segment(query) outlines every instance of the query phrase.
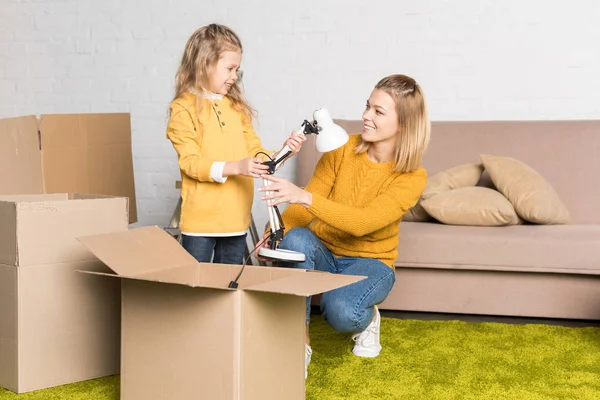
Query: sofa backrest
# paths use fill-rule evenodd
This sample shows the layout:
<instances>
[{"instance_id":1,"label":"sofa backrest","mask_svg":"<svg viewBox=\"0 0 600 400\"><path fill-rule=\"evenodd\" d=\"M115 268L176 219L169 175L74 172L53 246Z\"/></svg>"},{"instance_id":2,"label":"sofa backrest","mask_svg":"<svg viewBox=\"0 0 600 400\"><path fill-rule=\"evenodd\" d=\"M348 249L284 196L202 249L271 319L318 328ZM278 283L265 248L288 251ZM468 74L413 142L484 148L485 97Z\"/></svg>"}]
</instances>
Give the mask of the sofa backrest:
<instances>
[{"instance_id":1,"label":"sofa backrest","mask_svg":"<svg viewBox=\"0 0 600 400\"><path fill-rule=\"evenodd\" d=\"M465 163L480 162L479 154L485 154L513 157L527 164L537 171L551 184L570 211L574 224L600 224L600 121L440 121L432 123L431 140L424 157L424 164L429 176L446 169ZM301 187L307 184L321 155L314 149L314 140L311 136L297 155L298 159L296 181ZM363 122L359 120L334 120L349 133L358 133L362 131Z\"/></svg>"}]
</instances>

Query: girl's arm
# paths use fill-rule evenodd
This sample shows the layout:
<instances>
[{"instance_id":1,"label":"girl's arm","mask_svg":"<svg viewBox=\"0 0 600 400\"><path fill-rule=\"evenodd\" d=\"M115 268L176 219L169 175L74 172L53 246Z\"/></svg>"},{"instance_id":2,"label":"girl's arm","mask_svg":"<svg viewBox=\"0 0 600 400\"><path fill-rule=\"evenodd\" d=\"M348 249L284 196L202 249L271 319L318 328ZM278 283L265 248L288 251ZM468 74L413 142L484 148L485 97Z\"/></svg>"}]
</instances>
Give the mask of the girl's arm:
<instances>
[{"instance_id":1,"label":"girl's arm","mask_svg":"<svg viewBox=\"0 0 600 400\"><path fill-rule=\"evenodd\" d=\"M181 170L188 176L199 181L213 181L210 174L212 164L215 160L201 155L200 147L198 144L203 135L202 131L196 132L191 114L182 106L175 103L170 106L170 118L167 127L167 137L172 143L178 155L178 163Z\"/></svg>"}]
</instances>

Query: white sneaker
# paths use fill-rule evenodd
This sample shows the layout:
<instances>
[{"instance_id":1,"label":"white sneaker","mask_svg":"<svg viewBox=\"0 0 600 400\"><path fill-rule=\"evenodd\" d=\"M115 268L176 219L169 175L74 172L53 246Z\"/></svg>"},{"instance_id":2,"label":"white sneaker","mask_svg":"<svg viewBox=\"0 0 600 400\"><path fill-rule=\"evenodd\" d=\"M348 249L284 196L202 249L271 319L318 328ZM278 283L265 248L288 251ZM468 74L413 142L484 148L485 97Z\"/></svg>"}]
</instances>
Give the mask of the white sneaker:
<instances>
[{"instance_id":1,"label":"white sneaker","mask_svg":"<svg viewBox=\"0 0 600 400\"><path fill-rule=\"evenodd\" d=\"M312 351L311 347L307 344L305 344L305 379L307 378L308 372L308 366L311 360L312 352Z\"/></svg>"},{"instance_id":2,"label":"white sneaker","mask_svg":"<svg viewBox=\"0 0 600 400\"><path fill-rule=\"evenodd\" d=\"M370 358L377 357L382 349L380 342L380 314L376 306L374 308L376 315L375 320L371 322L363 332L355 334L352 339L356 342L352 352L355 355L361 357L366 357Z\"/></svg>"}]
</instances>

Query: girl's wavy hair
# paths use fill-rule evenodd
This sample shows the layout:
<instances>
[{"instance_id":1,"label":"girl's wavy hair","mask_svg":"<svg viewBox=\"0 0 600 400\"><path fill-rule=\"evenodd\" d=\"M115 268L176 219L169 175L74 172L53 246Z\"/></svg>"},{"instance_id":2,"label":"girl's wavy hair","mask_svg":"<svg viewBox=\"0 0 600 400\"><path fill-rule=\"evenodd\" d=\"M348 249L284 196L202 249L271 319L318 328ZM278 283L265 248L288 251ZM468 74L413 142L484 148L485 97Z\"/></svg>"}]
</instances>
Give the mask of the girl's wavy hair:
<instances>
[{"instance_id":1,"label":"girl's wavy hair","mask_svg":"<svg viewBox=\"0 0 600 400\"><path fill-rule=\"evenodd\" d=\"M188 40L185 47L181 62L176 74L174 100L189 92L197 94L207 90L210 74L225 51L236 51L243 52L241 41L235 32L226 26L215 24L210 24L195 31ZM231 102L234 109L241 112L250 122L256 113L245 98L241 86L241 75L233 85L227 95ZM201 110L202 101L196 101L197 112Z\"/></svg>"},{"instance_id":2,"label":"girl's wavy hair","mask_svg":"<svg viewBox=\"0 0 600 400\"><path fill-rule=\"evenodd\" d=\"M386 76L378 82L374 89L382 90L392 97L396 105L395 109L398 116L398 124L397 141L393 167L394 171L402 173L415 171L422 166L422 158L430 139L430 124L427 105L422 89L413 78L399 74ZM361 139L355 150L356 154L366 152L371 144Z\"/></svg>"}]
</instances>

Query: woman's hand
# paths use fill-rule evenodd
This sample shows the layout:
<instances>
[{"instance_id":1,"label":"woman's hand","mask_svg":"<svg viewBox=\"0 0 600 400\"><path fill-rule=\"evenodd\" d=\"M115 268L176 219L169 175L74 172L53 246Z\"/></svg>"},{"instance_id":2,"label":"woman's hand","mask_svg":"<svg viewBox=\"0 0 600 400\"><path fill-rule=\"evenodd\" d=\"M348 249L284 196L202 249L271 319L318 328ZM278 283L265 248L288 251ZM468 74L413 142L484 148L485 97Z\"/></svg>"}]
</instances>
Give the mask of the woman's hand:
<instances>
[{"instance_id":1,"label":"woman's hand","mask_svg":"<svg viewBox=\"0 0 600 400\"><path fill-rule=\"evenodd\" d=\"M288 139L286 140L285 145L286 145L291 149L292 153L290 156L295 154L301 150L302 144L306 139L306 137L304 134L298 133L295 131L293 131Z\"/></svg>"},{"instance_id":2,"label":"woman's hand","mask_svg":"<svg viewBox=\"0 0 600 400\"><path fill-rule=\"evenodd\" d=\"M291 152L278 166L280 169L287 161L289 159L294 155L299 152L302 146L302 144L306 139L306 135L293 131L289 138L286 141L283 149L271 156L275 159L284 149L287 145Z\"/></svg>"},{"instance_id":3,"label":"woman's hand","mask_svg":"<svg viewBox=\"0 0 600 400\"><path fill-rule=\"evenodd\" d=\"M227 162L224 167L223 174L224 177L234 175L241 175L250 177L254 178L258 178L268 170L268 166L263 164L263 160L259 158L249 157L242 160L234 162Z\"/></svg>"},{"instance_id":4,"label":"woman's hand","mask_svg":"<svg viewBox=\"0 0 600 400\"><path fill-rule=\"evenodd\" d=\"M259 191L266 192L262 199L267 201L267 204L274 206L286 202L293 204L300 204L308 208L312 203L312 194L302 189L285 179L275 177L271 175L262 175L263 179L272 182L271 184L260 188Z\"/></svg>"}]
</instances>

